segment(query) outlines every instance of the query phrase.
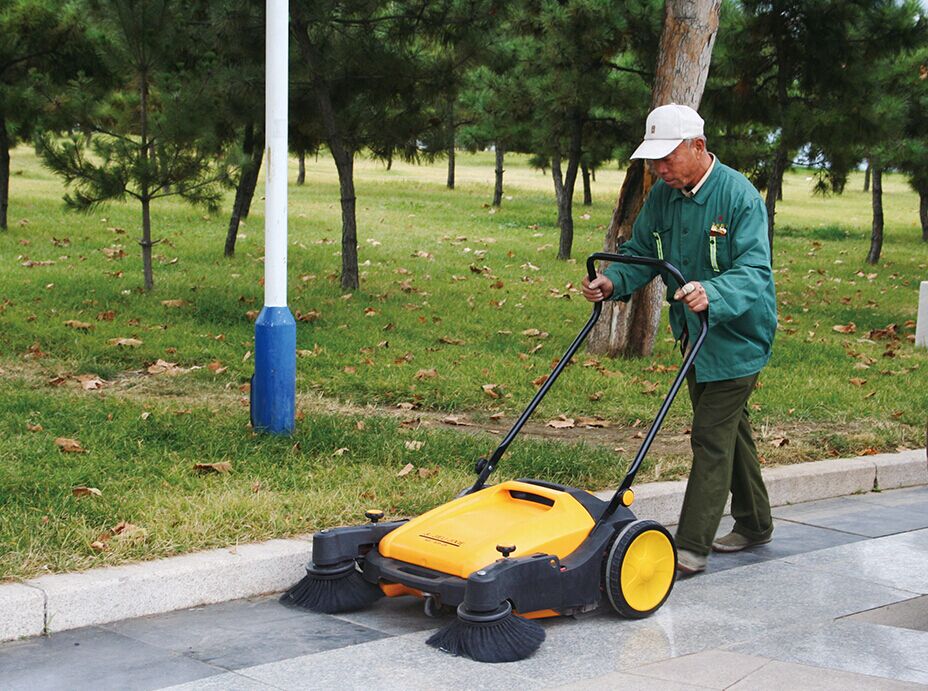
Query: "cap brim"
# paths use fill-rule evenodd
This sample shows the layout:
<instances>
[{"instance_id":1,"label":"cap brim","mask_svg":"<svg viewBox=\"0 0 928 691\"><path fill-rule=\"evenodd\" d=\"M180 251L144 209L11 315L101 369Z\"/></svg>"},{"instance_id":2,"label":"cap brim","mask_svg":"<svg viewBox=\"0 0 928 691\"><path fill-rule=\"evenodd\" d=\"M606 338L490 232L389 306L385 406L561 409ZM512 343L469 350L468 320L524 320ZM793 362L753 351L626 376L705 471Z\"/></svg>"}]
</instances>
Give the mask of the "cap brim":
<instances>
[{"instance_id":1,"label":"cap brim","mask_svg":"<svg viewBox=\"0 0 928 691\"><path fill-rule=\"evenodd\" d=\"M630 158L633 159L643 159L654 160L663 158L668 155L678 147L684 140L680 139L669 140L667 139L656 139L652 140L645 140L634 152Z\"/></svg>"}]
</instances>

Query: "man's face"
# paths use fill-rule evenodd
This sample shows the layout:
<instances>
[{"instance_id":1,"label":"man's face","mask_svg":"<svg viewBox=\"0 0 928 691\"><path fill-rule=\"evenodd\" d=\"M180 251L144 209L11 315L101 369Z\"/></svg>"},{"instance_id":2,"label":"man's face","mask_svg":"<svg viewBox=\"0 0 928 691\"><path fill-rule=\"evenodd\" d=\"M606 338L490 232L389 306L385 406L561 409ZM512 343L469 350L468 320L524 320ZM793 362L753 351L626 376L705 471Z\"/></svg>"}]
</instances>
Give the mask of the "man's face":
<instances>
[{"instance_id":1,"label":"man's face","mask_svg":"<svg viewBox=\"0 0 928 691\"><path fill-rule=\"evenodd\" d=\"M704 172L701 160L701 153L705 148L705 143L699 139L688 142L684 141L669 154L663 158L652 160L650 164L653 172L662 179L668 186L677 189L695 185Z\"/></svg>"}]
</instances>

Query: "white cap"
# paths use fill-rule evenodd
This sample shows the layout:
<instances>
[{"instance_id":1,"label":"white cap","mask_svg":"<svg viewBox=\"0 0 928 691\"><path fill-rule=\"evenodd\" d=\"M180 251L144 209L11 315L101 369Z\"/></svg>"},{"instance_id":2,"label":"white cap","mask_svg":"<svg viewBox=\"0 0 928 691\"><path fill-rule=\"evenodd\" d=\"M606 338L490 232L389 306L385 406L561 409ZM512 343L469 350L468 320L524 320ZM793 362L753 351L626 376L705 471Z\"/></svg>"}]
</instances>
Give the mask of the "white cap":
<instances>
[{"instance_id":1,"label":"white cap","mask_svg":"<svg viewBox=\"0 0 928 691\"><path fill-rule=\"evenodd\" d=\"M630 159L660 159L668 155L684 140L704 136L704 122L697 112L688 106L672 104L657 107L648 114L644 140L632 155Z\"/></svg>"}]
</instances>

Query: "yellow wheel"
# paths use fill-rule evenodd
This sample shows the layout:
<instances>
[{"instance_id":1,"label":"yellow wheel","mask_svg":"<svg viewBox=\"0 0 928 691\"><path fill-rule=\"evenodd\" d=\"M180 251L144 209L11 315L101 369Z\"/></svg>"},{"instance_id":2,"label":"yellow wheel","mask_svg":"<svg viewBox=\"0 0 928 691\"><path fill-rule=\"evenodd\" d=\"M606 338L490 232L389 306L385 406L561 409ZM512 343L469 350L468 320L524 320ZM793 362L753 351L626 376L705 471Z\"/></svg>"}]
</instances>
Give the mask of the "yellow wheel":
<instances>
[{"instance_id":1,"label":"yellow wheel","mask_svg":"<svg viewBox=\"0 0 928 691\"><path fill-rule=\"evenodd\" d=\"M618 613L628 618L643 618L657 610L668 597L673 586L676 570L676 549L669 532L659 523L649 520L636 520L626 526L613 542L605 566L605 587L611 604Z\"/></svg>"}]
</instances>

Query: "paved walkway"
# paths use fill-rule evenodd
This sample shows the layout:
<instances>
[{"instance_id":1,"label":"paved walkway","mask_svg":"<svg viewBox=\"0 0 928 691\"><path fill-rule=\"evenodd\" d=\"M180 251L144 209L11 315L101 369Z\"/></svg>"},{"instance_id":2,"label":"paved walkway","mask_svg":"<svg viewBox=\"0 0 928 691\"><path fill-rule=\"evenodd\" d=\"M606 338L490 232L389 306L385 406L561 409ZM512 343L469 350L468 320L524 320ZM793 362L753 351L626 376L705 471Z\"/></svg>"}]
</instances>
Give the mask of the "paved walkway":
<instances>
[{"instance_id":1,"label":"paved walkway","mask_svg":"<svg viewBox=\"0 0 928 691\"><path fill-rule=\"evenodd\" d=\"M773 542L746 553L711 556L708 573L678 582L667 603L652 618L625 621L605 610L583 619L545 620L547 640L533 657L517 663L490 665L442 654L423 644L430 631L444 622L425 617L417 600L383 600L370 610L350 615L319 615L286 609L273 598L242 600L0 644L0 688L5 690L154 689L164 688L237 690L359 688L448 689L535 687L661 689L921 689L928 685L928 486L810 502L775 509L776 527Z\"/></svg>"}]
</instances>

